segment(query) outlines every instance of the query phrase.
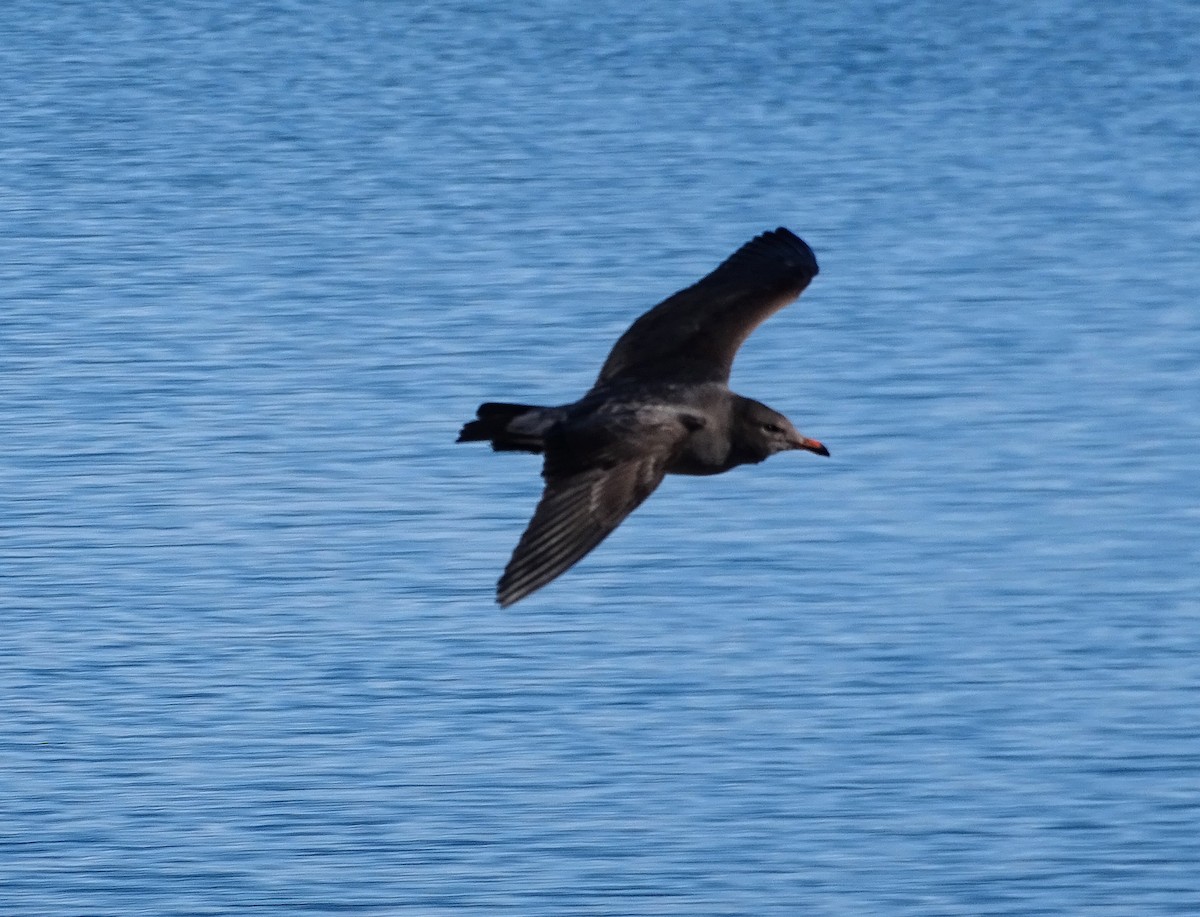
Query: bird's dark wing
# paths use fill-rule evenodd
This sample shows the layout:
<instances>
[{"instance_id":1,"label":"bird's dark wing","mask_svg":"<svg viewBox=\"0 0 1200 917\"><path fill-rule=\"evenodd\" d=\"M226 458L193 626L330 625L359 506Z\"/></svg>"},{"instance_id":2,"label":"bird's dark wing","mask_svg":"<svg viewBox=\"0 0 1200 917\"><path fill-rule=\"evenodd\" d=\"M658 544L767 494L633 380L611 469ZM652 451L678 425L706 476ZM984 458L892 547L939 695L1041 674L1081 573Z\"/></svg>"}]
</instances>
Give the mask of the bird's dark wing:
<instances>
[{"instance_id":1,"label":"bird's dark wing","mask_svg":"<svg viewBox=\"0 0 1200 917\"><path fill-rule=\"evenodd\" d=\"M607 443L599 443L594 429L570 442L549 438L543 475L547 483L534 515L499 582L497 595L500 605L509 606L552 581L596 547L657 488L688 429L679 418L624 424L619 421L606 432ZM587 442L586 456L580 456L579 441Z\"/></svg>"},{"instance_id":2,"label":"bird's dark wing","mask_svg":"<svg viewBox=\"0 0 1200 917\"><path fill-rule=\"evenodd\" d=\"M671 296L638 319L617 342L601 370L597 386L619 379L632 381L727 382L736 351L753 330L775 312L794 300L819 272L815 257L808 245L784 227L755 237L699 282Z\"/></svg>"}]
</instances>

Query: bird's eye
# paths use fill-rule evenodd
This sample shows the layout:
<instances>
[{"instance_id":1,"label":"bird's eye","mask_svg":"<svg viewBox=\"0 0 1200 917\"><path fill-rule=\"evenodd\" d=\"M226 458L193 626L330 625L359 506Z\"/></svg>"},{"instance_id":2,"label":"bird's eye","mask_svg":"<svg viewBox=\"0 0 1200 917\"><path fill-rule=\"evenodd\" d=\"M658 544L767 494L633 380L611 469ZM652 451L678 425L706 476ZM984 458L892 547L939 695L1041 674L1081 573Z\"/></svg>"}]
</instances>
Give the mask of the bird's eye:
<instances>
[{"instance_id":1,"label":"bird's eye","mask_svg":"<svg viewBox=\"0 0 1200 917\"><path fill-rule=\"evenodd\" d=\"M777 425L773 423L764 423L762 426L765 431L772 433L781 433L783 432L782 428Z\"/></svg>"}]
</instances>

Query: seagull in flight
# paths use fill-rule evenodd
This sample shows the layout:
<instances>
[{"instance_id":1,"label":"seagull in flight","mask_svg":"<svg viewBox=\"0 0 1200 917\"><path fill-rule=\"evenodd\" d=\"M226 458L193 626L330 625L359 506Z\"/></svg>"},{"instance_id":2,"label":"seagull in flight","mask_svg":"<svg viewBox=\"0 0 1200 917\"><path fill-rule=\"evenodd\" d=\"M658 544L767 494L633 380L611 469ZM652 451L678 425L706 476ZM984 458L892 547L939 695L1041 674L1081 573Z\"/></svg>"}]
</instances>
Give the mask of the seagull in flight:
<instances>
[{"instance_id":1,"label":"seagull in flight","mask_svg":"<svg viewBox=\"0 0 1200 917\"><path fill-rule=\"evenodd\" d=\"M767 318L797 298L819 272L815 256L806 243L782 226L752 239L696 284L677 292L638 318L616 342L591 389L579 401L552 407L493 402L480 404L476 418L463 426L457 442L487 441L495 451L520 451L544 455L544 493L497 586L497 602L506 608L548 584L594 549L659 486L666 474L713 475L792 449L829 456L824 444L801 434L785 416L762 403L731 392L727 383L739 345Z\"/></svg>"}]
</instances>

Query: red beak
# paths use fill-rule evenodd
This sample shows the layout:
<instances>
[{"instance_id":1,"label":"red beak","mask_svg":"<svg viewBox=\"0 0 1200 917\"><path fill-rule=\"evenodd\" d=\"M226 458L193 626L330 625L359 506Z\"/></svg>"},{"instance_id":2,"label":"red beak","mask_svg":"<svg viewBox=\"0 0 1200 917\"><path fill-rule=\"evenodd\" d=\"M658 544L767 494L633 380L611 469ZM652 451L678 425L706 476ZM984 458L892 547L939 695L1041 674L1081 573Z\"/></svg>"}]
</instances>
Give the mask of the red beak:
<instances>
[{"instance_id":1,"label":"red beak","mask_svg":"<svg viewBox=\"0 0 1200 917\"><path fill-rule=\"evenodd\" d=\"M795 447L801 449L815 453L815 454L828 457L830 454L828 449L819 441L801 436L796 442Z\"/></svg>"}]
</instances>

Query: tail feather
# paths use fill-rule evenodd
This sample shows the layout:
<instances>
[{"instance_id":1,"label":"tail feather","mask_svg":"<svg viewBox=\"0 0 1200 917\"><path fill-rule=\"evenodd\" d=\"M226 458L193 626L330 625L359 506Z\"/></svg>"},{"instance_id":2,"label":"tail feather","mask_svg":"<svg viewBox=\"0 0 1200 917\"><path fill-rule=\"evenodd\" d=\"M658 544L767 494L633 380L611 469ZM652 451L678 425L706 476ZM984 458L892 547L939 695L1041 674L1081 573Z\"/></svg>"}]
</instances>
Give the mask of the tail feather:
<instances>
[{"instance_id":1,"label":"tail feather","mask_svg":"<svg viewBox=\"0 0 1200 917\"><path fill-rule=\"evenodd\" d=\"M481 405L477 411L477 419L464 424L456 442L490 441L494 451L522 451L540 453L544 451L544 443L540 434L509 429L512 421L530 412L544 410L538 406L489 402Z\"/></svg>"}]
</instances>

